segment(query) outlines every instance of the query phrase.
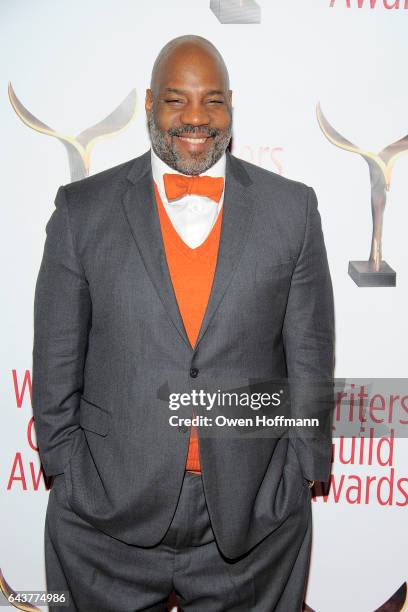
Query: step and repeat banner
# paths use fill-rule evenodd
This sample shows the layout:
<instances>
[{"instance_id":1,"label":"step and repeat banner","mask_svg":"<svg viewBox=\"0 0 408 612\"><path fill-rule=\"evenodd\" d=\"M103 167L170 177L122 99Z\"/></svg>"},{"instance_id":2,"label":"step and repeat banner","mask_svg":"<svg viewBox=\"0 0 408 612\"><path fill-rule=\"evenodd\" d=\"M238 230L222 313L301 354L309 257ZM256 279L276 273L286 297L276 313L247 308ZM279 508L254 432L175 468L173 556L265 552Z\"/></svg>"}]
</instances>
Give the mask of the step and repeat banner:
<instances>
[{"instance_id":1,"label":"step and repeat banner","mask_svg":"<svg viewBox=\"0 0 408 612\"><path fill-rule=\"evenodd\" d=\"M142 154L150 145L145 121L144 98L155 56L168 40L184 34L198 34L211 40L220 50L229 69L233 99L233 154L264 168L314 187L317 195L333 283L336 315L336 376L342 383L337 394L334 421L332 477L328 487L316 482L313 492L313 541L310 571L304 609L319 612L398 612L408 609L407 583L408 577L408 456L406 434L408 423L407 343L408 253L408 83L405 72L408 53L408 0L119 0L37 0L3 0L0 8L1 52L1 229L2 295L0 306L2 328L0 462L1 518L0 561L0 605L7 605L5 597L12 592L45 589L43 532L49 485L40 464L31 409L31 372L34 289L44 245L46 224L54 208L54 198L59 186L98 172ZM48 609L44 604L13 602L21 610Z\"/></svg>"}]
</instances>

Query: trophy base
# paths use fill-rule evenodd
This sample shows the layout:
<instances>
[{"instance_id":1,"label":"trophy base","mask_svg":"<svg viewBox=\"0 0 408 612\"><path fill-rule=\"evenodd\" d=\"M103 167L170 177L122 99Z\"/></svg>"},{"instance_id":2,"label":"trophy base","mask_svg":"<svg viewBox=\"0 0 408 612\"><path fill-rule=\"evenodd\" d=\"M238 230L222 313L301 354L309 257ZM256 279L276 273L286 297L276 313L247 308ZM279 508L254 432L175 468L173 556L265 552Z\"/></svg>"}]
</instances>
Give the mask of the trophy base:
<instances>
[{"instance_id":1,"label":"trophy base","mask_svg":"<svg viewBox=\"0 0 408 612\"><path fill-rule=\"evenodd\" d=\"M210 4L210 8L220 22L224 24L255 24L261 22L261 10L258 4L253 0L211 0Z\"/></svg>"},{"instance_id":2,"label":"trophy base","mask_svg":"<svg viewBox=\"0 0 408 612\"><path fill-rule=\"evenodd\" d=\"M375 271L371 262L367 261L349 261L348 273L355 283L360 287L396 287L396 272L384 261L381 262L379 271Z\"/></svg>"}]
</instances>

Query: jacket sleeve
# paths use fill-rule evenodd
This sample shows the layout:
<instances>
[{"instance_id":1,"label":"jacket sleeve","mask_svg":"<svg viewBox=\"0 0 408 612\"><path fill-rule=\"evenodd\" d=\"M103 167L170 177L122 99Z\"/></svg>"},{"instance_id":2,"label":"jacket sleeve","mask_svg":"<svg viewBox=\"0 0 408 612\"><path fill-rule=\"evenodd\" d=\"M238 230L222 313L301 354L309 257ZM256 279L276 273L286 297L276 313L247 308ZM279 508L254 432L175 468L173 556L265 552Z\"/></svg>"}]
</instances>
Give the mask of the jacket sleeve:
<instances>
[{"instance_id":1,"label":"jacket sleeve","mask_svg":"<svg viewBox=\"0 0 408 612\"><path fill-rule=\"evenodd\" d=\"M34 336L32 360L32 401L35 427L41 462L47 476L62 473L69 459L73 432L79 428L79 402L83 385L83 374L91 317L91 300L87 281L75 251L70 225L65 189L60 186L55 201L55 208L46 226L46 239L41 263L35 288L34 307Z\"/></svg>"},{"instance_id":2,"label":"jacket sleeve","mask_svg":"<svg viewBox=\"0 0 408 612\"><path fill-rule=\"evenodd\" d=\"M306 223L303 243L292 277L283 327L283 333L290 397L290 417L316 417L319 421L319 427L291 427L290 441L294 446L304 477L311 480L326 481L330 476L332 444L332 420L334 405L334 381L333 377L334 361L334 308L332 287L316 194L312 187L308 187Z\"/></svg>"}]
</instances>

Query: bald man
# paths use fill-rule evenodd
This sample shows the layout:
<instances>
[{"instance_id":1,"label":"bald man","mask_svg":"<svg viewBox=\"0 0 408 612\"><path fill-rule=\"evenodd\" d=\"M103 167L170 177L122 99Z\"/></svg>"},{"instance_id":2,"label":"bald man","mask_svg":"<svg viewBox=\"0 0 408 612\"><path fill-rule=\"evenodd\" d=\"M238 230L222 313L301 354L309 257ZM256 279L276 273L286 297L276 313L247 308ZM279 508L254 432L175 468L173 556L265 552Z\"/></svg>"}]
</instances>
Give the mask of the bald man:
<instances>
[{"instance_id":1,"label":"bald man","mask_svg":"<svg viewBox=\"0 0 408 612\"><path fill-rule=\"evenodd\" d=\"M219 426L227 416L255 416L250 407L226 410L219 392L243 389L252 381L279 381L279 395L286 379L329 382L332 378L334 333L332 288L315 192L309 187L235 158L228 150L232 126L232 99L227 68L218 50L205 38L184 35L167 43L155 61L145 104L152 149L137 158L86 179L59 188L50 220L35 295L35 326L33 356L33 408L40 455L45 473L54 476L45 522L45 554L48 591L65 593L67 610L85 612L165 611L169 595L174 591L184 612L301 612L311 544L311 484L329 479L331 444L330 436L259 427L245 432L238 427ZM314 411L325 424L334 405L311 396L311 386L306 393L292 392L291 410L299 417ZM275 406L265 405L256 414L270 417L279 414Z\"/></svg>"}]
</instances>

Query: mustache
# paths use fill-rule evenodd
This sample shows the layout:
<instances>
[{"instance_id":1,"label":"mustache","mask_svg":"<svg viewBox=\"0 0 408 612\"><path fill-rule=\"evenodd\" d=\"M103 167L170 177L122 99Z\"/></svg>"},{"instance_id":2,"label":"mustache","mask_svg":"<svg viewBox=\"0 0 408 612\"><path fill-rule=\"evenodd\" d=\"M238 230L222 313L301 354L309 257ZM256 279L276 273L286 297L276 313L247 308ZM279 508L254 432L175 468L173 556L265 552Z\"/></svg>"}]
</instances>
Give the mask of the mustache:
<instances>
[{"instance_id":1,"label":"mustache","mask_svg":"<svg viewBox=\"0 0 408 612\"><path fill-rule=\"evenodd\" d=\"M168 135L173 136L183 136L189 134L199 134L208 137L214 137L218 136L221 132L221 130L216 128L212 128L205 126L200 127L191 125L186 125L179 128L169 128L167 131Z\"/></svg>"}]
</instances>

